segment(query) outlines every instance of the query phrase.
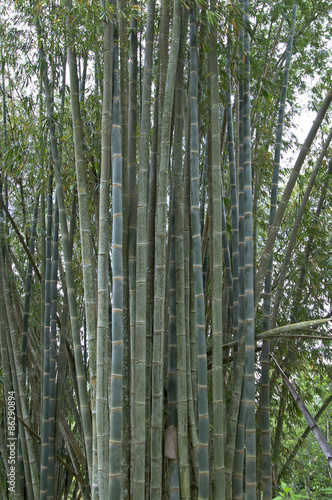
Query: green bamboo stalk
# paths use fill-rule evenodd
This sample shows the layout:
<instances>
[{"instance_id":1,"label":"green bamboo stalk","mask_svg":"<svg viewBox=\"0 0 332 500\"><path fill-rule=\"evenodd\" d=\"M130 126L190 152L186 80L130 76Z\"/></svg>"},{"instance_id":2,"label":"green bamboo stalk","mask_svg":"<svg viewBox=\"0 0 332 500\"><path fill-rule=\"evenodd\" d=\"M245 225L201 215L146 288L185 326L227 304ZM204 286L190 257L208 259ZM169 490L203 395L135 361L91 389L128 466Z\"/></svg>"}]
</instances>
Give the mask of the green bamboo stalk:
<instances>
[{"instance_id":1,"label":"green bamboo stalk","mask_svg":"<svg viewBox=\"0 0 332 500\"><path fill-rule=\"evenodd\" d=\"M163 110L163 117L161 131L160 154L160 163L157 172L157 194L155 232L155 264L154 287L154 310L152 372L152 402L151 425L151 487L150 491L151 499L161 498L162 472L163 459L162 450L163 407L164 389L164 353L165 299L166 269L166 231L167 209L167 190L168 170L170 155L170 142L171 122L174 98L174 91L177 61L180 43L181 23L181 6L179 0L174 0L173 13L173 24L170 54L168 64Z\"/></svg>"},{"instance_id":2,"label":"green bamboo stalk","mask_svg":"<svg viewBox=\"0 0 332 500\"><path fill-rule=\"evenodd\" d=\"M236 364L234 370L234 383L232 389L232 396L230 405L227 414L227 436L225 450L225 491L227 500L232 498L232 485L233 465L234 463L233 492L234 498L238 498L243 497L243 452L239 453L243 448L244 430L241 403L241 397L243 384L244 370L245 346L244 336L242 336L240 346L236 340L235 348L238 348ZM238 453L235 454L236 448ZM239 422L241 425L237 426ZM235 455L236 459L234 460Z\"/></svg>"},{"instance_id":3,"label":"green bamboo stalk","mask_svg":"<svg viewBox=\"0 0 332 500\"><path fill-rule=\"evenodd\" d=\"M97 438L96 431L96 348L97 340L96 336L97 328L97 294L95 264L95 257L93 249L92 233L89 206L88 187L86 171L86 164L84 152L83 129L80 107L79 93L79 84L77 70L76 50L74 44L70 44L68 48L68 54L70 85L71 102L75 155L76 178L78 194L81 248L83 273L84 295L85 311L89 352L90 394L92 414L92 424L93 438L92 448L93 452L92 459L92 490L94 490L98 474Z\"/></svg>"},{"instance_id":4,"label":"green bamboo stalk","mask_svg":"<svg viewBox=\"0 0 332 500\"><path fill-rule=\"evenodd\" d=\"M249 17L249 0L244 0L244 14L243 18L245 27L244 32L244 76L243 80L244 92L244 136L243 140L244 146L244 227L245 285L245 294L244 298L245 304L245 379L246 419L246 500L256 500L256 432L255 409L255 335L254 312L253 255L252 188L251 157L251 136L250 113L250 60Z\"/></svg>"},{"instance_id":5,"label":"green bamboo stalk","mask_svg":"<svg viewBox=\"0 0 332 500\"><path fill-rule=\"evenodd\" d=\"M261 392L261 429L262 463L263 495L264 500L272 500L272 474L271 451L270 409L270 379L269 375L270 361L269 357L270 353L270 341L268 340L263 342L262 355L261 361L262 365ZM289 35L287 47L287 53L283 77L276 137L273 177L272 182L270 214L269 225L271 228L277 209L277 198L281 152L281 148L285 110L289 72L292 50L297 8L295 3L293 7L292 23ZM273 254L272 252L267 270L265 281L265 290L263 308L263 331L270 329L271 300L272 292Z\"/></svg>"},{"instance_id":6,"label":"green bamboo stalk","mask_svg":"<svg viewBox=\"0 0 332 500\"><path fill-rule=\"evenodd\" d=\"M123 357L123 257L122 253L123 231L122 202L122 155L121 132L121 113L119 71L119 64L118 45L115 39L113 45L113 92L112 137L112 191L113 209L112 232L112 350L111 373L110 438L109 461L109 498L121 498L121 466L122 444L122 409L123 403L122 399Z\"/></svg>"},{"instance_id":7,"label":"green bamboo stalk","mask_svg":"<svg viewBox=\"0 0 332 500\"><path fill-rule=\"evenodd\" d=\"M168 362L167 385L167 427L165 435L165 456L169 459L168 463L169 471L169 496L175 500L180 499L179 468L177 436L178 424L178 406L177 383L177 329L176 306L176 285L175 252L175 206L174 183L173 181L170 221L171 234L170 249L170 260L169 271L170 275L169 282L169 291L170 295L169 304L169 320L168 343ZM175 157L173 163L175 162Z\"/></svg>"},{"instance_id":8,"label":"green bamboo stalk","mask_svg":"<svg viewBox=\"0 0 332 500\"><path fill-rule=\"evenodd\" d=\"M223 281L222 270L222 257L223 253L222 242L222 191L220 157L220 120L219 113L220 109L219 98L218 64L217 45L217 32L215 27L210 25L210 69L211 75L210 79L211 93L211 182L209 191L211 207L211 256L210 268L212 284L211 288L212 306L212 390L213 412L213 452L214 474L214 499L225 499L225 466L224 462L225 436L224 424L225 420L224 409L224 403L223 351L222 312L222 285ZM215 12L215 1L211 0L211 11Z\"/></svg>"},{"instance_id":9,"label":"green bamboo stalk","mask_svg":"<svg viewBox=\"0 0 332 500\"><path fill-rule=\"evenodd\" d=\"M238 100L239 102L237 134L238 138L238 217L239 239L239 265L238 269L239 281L239 303L238 326L238 350L240 348L243 337L244 348L245 350L245 338L244 334L245 316L244 295L245 291L244 284L244 276L245 272L244 267L244 99L243 76L243 29L241 29L239 37L239 43L240 47L239 58L240 63L239 70L241 77L238 92ZM238 416L237 432L235 440L235 446L234 463L232 487L234 499L243 499L244 448L245 410L244 384L242 380L240 394L238 394L240 407L235 409ZM241 379L244 375L241 368L236 372L238 379L234 379L234 388L240 385ZM240 2L240 8L243 8L243 2Z\"/></svg>"},{"instance_id":10,"label":"green bamboo stalk","mask_svg":"<svg viewBox=\"0 0 332 500\"><path fill-rule=\"evenodd\" d=\"M45 214L46 214L44 189L41 193L40 226L40 233L41 231L40 239L41 261L40 269L41 295L41 300L40 323L40 345L43 346L44 344L44 325L45 303L45 278L46 256L46 241L45 234L46 236ZM41 366L43 366L43 353L41 353ZM40 394L42 394L42 378L41 380Z\"/></svg>"},{"instance_id":11,"label":"green bamboo stalk","mask_svg":"<svg viewBox=\"0 0 332 500\"><path fill-rule=\"evenodd\" d=\"M122 243L123 265L123 361L123 376L122 380L123 388L123 424L124 428L130 427L130 314L129 292L128 249L128 219L129 215L128 198L128 127L129 123L128 110L129 77L128 58L128 10L129 2L126 0L117 0L119 39L120 88L121 118L122 156L122 195L123 239ZM125 432L122 437L122 460L123 464L122 473L122 484L126 491L130 491L130 479L129 475L130 459L130 433Z\"/></svg>"},{"instance_id":12,"label":"green bamboo stalk","mask_svg":"<svg viewBox=\"0 0 332 500\"><path fill-rule=\"evenodd\" d=\"M168 62L168 50L163 49L169 46L170 14L170 0L164 0L161 5L158 44L158 69L155 93L155 101L153 122L154 124L152 136L151 153L151 158L149 163L148 186L147 243L147 265L146 284L147 288L146 303L146 313L147 317L146 332L146 371L147 379L146 402L146 455L150 456L151 438L151 414L152 374L153 332L154 306L155 253L155 229L157 194L157 166L160 162L161 132L163 120L162 115L166 81ZM149 463L146 469L146 481L149 482L151 464Z\"/></svg>"},{"instance_id":13,"label":"green bamboo stalk","mask_svg":"<svg viewBox=\"0 0 332 500\"><path fill-rule=\"evenodd\" d=\"M137 137L137 78L138 74L137 67L137 24L136 16L132 14L130 24L131 31L130 38L129 86L128 138L128 257L129 279L129 306L130 328L130 358L126 361L128 373L128 380L130 380L130 414L128 411L128 417L124 417L124 428L131 428L131 432L128 435L128 452L129 460L125 467L128 469L128 494L124 490L124 495L130 496L130 479L132 479L130 460L133 452L133 446L132 432L134 421L134 360L135 338L136 295L136 263L137 221L137 197L136 193L137 165L136 159Z\"/></svg>"},{"instance_id":14,"label":"green bamboo stalk","mask_svg":"<svg viewBox=\"0 0 332 500\"><path fill-rule=\"evenodd\" d=\"M174 160L173 164L174 176L173 191L174 195L175 223L174 231L175 283L176 344L177 352L177 390L178 412L178 451L179 457L180 491L181 499L190 499L190 492L189 458L188 453L189 448L188 437L188 413L187 364L187 350L185 312L185 286L184 263L184 242L183 238L184 220L184 209L182 169L183 127L183 52L186 36L188 19L186 13L183 12L181 35L181 41L178 58L175 94L174 152Z\"/></svg>"},{"instance_id":15,"label":"green bamboo stalk","mask_svg":"<svg viewBox=\"0 0 332 500\"><path fill-rule=\"evenodd\" d=\"M197 93L198 89L196 23L196 14L194 8L190 12L190 129L190 152L191 174L191 212L192 234L194 279L196 319L197 353L198 377L198 401L199 423L199 486L198 495L200 499L207 499L209 495L209 424L207 390L207 362L205 336L205 311L202 272L202 258L200 226L199 201L199 153L198 141L199 143Z\"/></svg>"},{"instance_id":16,"label":"green bamboo stalk","mask_svg":"<svg viewBox=\"0 0 332 500\"><path fill-rule=\"evenodd\" d=\"M102 133L100 186L99 201L99 223L98 246L98 300L97 333L96 400L96 413L98 464L98 494L100 498L108 498L109 472L109 412L107 382L108 376L109 330L109 202L110 180L111 150L111 126L112 104L112 56L113 34L113 23L107 12L104 28L104 65L103 88ZM103 8L109 7L108 1Z\"/></svg>"},{"instance_id":17,"label":"green bamboo stalk","mask_svg":"<svg viewBox=\"0 0 332 500\"><path fill-rule=\"evenodd\" d=\"M147 325L146 306L147 288L146 290L147 268L147 198L148 176L149 150L150 118L152 72L153 41L154 37L154 23L155 1L151 0L148 4L148 13L146 31L146 41L145 62L143 80L143 87L139 151L140 166L138 176L137 209L137 236L136 259L136 320L135 343L134 349L135 353L134 387L135 409L135 419L133 431L133 438L134 442L133 449L134 466L133 477L133 498L139 500L145 497L145 486L146 454L145 450L146 436L146 346L146 329Z\"/></svg>"},{"instance_id":18,"label":"green bamboo stalk","mask_svg":"<svg viewBox=\"0 0 332 500\"><path fill-rule=\"evenodd\" d=\"M49 444L49 396L50 356L50 330L51 308L51 270L52 248L52 190L53 178L51 173L49 173L48 180L47 209L46 254L45 285L45 303L44 326L44 344L43 349L44 353L43 372L42 412L41 433L42 444L41 451L40 490L40 494L41 500L47 500L48 476Z\"/></svg>"},{"instance_id":19,"label":"green bamboo stalk","mask_svg":"<svg viewBox=\"0 0 332 500\"><path fill-rule=\"evenodd\" d=\"M232 264L233 286L233 313L232 317L233 329L233 334L234 340L238 340L238 326L239 304L239 231L238 208L237 179L235 157L233 122L231 95L231 90L232 84L230 63L232 48L231 42L232 24L228 22L227 52L226 63L226 69L228 77L228 83L226 91L227 107L227 135L230 181L231 211L232 231L231 235L232 249Z\"/></svg>"},{"instance_id":20,"label":"green bamboo stalk","mask_svg":"<svg viewBox=\"0 0 332 500\"><path fill-rule=\"evenodd\" d=\"M59 422L60 416L62 411L64 379L66 375L67 365L65 346L66 339L66 332L68 313L68 298L65 280L62 283L63 297L64 295L62 310L63 312L61 320L60 333L60 341L58 356L56 384L54 382L54 450L57 450L61 438ZM51 365L55 368L56 346L57 308L57 274L59 266L60 268L60 276L63 271L58 249L59 227L59 218L58 205L56 201L56 211L54 219L57 227L54 228L57 241L57 246L53 249L58 251L55 259L57 267L56 272L52 263L52 272L54 275L52 286L51 326ZM59 132L60 137L63 138L63 126L65 103L66 77L67 57L67 51L65 46L63 53L62 64L62 72L60 94L60 109ZM59 479L63 473L63 469L59 465L59 461L55 459L54 468L54 477L55 485L59 485ZM75 227L76 203L76 192L74 192L72 203L72 219L70 225L70 230ZM49 455L49 472L53 469L52 463L53 457L52 450ZM62 140L60 140L59 149L59 157L61 163L62 155ZM53 433L52 428L52 417L50 417L51 437ZM52 497L52 490L47 495ZM52 349L55 349L55 355L52 354ZM54 379L52 374L50 380ZM49 398L52 399L52 394ZM50 441L50 448L52 447Z\"/></svg>"},{"instance_id":21,"label":"green bamboo stalk","mask_svg":"<svg viewBox=\"0 0 332 500\"><path fill-rule=\"evenodd\" d=\"M50 340L50 359L49 384L48 426L49 442L47 481L47 497L49 500L53 499L56 491L55 474L55 456L56 452L55 443L55 431L57 423L55 419L56 389L56 365L57 343L56 333L57 331L57 298L58 294L57 285L58 263L58 253L59 216L57 202L55 198L53 237L51 271L51 297Z\"/></svg>"},{"instance_id":22,"label":"green bamboo stalk","mask_svg":"<svg viewBox=\"0 0 332 500\"><path fill-rule=\"evenodd\" d=\"M231 313L233 319L234 315L233 310L234 305L233 304L233 287L234 289L233 276L231 262L231 254L229 246L228 237L227 225L226 218L226 209L225 204L222 198L222 241L223 255L225 266L225 273L226 283L227 287L226 292L228 296L228 300L225 307L228 307L228 303ZM224 317L222 321L225 321ZM227 332L227 338L229 337Z\"/></svg>"},{"instance_id":23,"label":"green bamboo stalk","mask_svg":"<svg viewBox=\"0 0 332 500\"><path fill-rule=\"evenodd\" d=\"M64 277L64 273L61 262L61 258L59 255L59 263L60 277L63 294L62 313L61 317L60 340L57 368L58 368L56 388L55 419L56 424L55 429L55 448L57 451L61 438L60 429L58 425L64 404L64 389L65 381L68 371L68 364L66 354L66 342L68 342L68 323L67 325L69 311L68 310L68 296L67 289ZM57 484L59 484L62 473L63 475L63 470L59 466L58 460L55 465L55 479Z\"/></svg>"},{"instance_id":24,"label":"green bamboo stalk","mask_svg":"<svg viewBox=\"0 0 332 500\"><path fill-rule=\"evenodd\" d=\"M191 224L190 213L191 209L190 196L190 134L189 105L185 116L185 126L186 144L184 168L183 209L183 215L184 219L183 232L184 266L185 294L185 315L186 349L187 383L188 410L188 417L189 433L192 446L190 450L194 474L193 482L191 480L191 494L194 498L197 496L198 478L198 435L196 422L197 406L197 358L195 322L195 305L192 263L192 246L190 245L191 237ZM186 107L187 100L184 94L183 108Z\"/></svg>"},{"instance_id":25,"label":"green bamboo stalk","mask_svg":"<svg viewBox=\"0 0 332 500\"><path fill-rule=\"evenodd\" d=\"M201 230L201 235L203 238L204 224L204 217L206 198L206 194L207 174L207 170L208 158L207 151L206 149L205 151L203 168L202 177L202 191L200 203L200 208ZM207 137L205 140L206 148L207 149Z\"/></svg>"}]
</instances>

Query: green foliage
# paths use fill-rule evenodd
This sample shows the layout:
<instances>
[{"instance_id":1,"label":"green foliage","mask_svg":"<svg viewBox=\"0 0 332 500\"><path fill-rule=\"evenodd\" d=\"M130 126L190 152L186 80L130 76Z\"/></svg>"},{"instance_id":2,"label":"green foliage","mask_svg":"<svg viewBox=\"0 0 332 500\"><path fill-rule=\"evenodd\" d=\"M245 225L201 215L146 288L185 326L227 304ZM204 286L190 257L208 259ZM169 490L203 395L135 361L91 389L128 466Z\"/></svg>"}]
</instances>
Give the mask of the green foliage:
<instances>
[{"instance_id":1,"label":"green foliage","mask_svg":"<svg viewBox=\"0 0 332 500\"><path fill-rule=\"evenodd\" d=\"M281 480L281 485L280 483L281 489L280 493L278 496L274 497L274 500L280 500L284 499L295 500L303 498L308 498L300 494L296 494L293 490L292 487L287 486L287 484L282 481Z\"/></svg>"}]
</instances>

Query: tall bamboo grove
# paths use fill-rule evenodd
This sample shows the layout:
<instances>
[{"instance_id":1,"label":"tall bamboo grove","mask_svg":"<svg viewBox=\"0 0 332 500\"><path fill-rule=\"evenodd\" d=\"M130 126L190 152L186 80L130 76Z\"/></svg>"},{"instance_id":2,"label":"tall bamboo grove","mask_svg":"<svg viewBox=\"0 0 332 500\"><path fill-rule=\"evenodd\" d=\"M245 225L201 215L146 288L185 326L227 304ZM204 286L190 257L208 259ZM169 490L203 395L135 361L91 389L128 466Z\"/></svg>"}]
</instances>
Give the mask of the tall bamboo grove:
<instances>
[{"instance_id":1,"label":"tall bamboo grove","mask_svg":"<svg viewBox=\"0 0 332 500\"><path fill-rule=\"evenodd\" d=\"M323 1L298 3L197 1L89 1L13 3L4 0L1 10L0 41L2 103L0 133L0 498L121 500L272 499L282 484L292 483L296 493L302 489L301 471L311 466L301 460L301 449L308 432L305 416L323 451L316 460L329 481L330 446L317 422L331 401L326 382L331 361L327 306L332 292L329 267L331 220L330 213L331 129L328 125L332 92L325 76L315 76L315 89L309 100L316 117L305 140L295 142L291 122L297 111L302 74L329 62L325 49L332 15ZM310 369L313 378L309 387L302 372ZM296 456L301 467L291 468ZM16 444L12 462L11 442ZM316 394L312 384L320 384Z\"/></svg>"}]
</instances>

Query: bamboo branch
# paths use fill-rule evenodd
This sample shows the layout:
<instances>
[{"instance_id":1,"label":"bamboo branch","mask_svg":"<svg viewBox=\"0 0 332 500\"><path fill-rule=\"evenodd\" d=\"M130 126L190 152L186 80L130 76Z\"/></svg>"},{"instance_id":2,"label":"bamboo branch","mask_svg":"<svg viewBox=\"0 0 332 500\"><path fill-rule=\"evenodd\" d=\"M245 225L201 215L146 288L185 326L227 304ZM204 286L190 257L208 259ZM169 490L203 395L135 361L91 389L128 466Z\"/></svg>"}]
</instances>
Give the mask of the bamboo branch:
<instances>
[{"instance_id":1,"label":"bamboo branch","mask_svg":"<svg viewBox=\"0 0 332 500\"><path fill-rule=\"evenodd\" d=\"M256 340L260 340L278 336L281 338L287 335L279 335L287 333L291 331L300 330L308 331L306 327L312 326L319 325L332 320L330 317L316 320L308 321L286 325L270 330L260 334L256 335ZM332 337L326 336L296 335L292 334L292 335L286 337L297 337L313 338L332 340ZM238 341L234 341L223 345L223 349L226 349L238 346Z\"/></svg>"},{"instance_id":2,"label":"bamboo branch","mask_svg":"<svg viewBox=\"0 0 332 500\"><path fill-rule=\"evenodd\" d=\"M299 438L296 444L290 454L288 458L282 468L278 476L278 482L283 476L286 471L289 467L291 463L294 459L298 451L303 444L310 431L310 426L308 426ZM328 398L325 400L323 404L314 417L314 420L317 421L318 419L323 413L327 407L328 407L332 400L332 394L330 394Z\"/></svg>"},{"instance_id":3,"label":"bamboo branch","mask_svg":"<svg viewBox=\"0 0 332 500\"><path fill-rule=\"evenodd\" d=\"M23 247L32 266L33 266L39 281L41 281L41 275L37 266L25 242L23 237L18 228L14 220L10 214L7 207L4 202L1 196L0 199L0 203L12 225L14 230L23 246Z\"/></svg>"},{"instance_id":4,"label":"bamboo branch","mask_svg":"<svg viewBox=\"0 0 332 500\"><path fill-rule=\"evenodd\" d=\"M319 427L302 400L293 386L271 353L271 357L283 378L285 384L289 390L305 418L316 439L328 462L331 469L332 469L332 449L326 439Z\"/></svg>"}]
</instances>

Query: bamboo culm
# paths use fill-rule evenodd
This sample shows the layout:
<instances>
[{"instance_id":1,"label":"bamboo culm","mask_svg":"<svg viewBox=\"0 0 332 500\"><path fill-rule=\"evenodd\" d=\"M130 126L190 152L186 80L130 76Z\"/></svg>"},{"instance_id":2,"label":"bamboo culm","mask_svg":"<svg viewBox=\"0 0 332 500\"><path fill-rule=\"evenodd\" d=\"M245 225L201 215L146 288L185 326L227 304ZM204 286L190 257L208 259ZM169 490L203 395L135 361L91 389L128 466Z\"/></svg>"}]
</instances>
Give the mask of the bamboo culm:
<instances>
[{"instance_id":1,"label":"bamboo culm","mask_svg":"<svg viewBox=\"0 0 332 500\"><path fill-rule=\"evenodd\" d=\"M112 128L112 198L113 202L112 239L112 350L111 373L110 431L109 468L109 498L121 498L121 467L122 445L122 397L123 393L122 386L123 364L123 259L122 248L123 238L122 195L122 158L121 115L118 44L114 39L113 48L113 105Z\"/></svg>"},{"instance_id":2,"label":"bamboo culm","mask_svg":"<svg viewBox=\"0 0 332 500\"><path fill-rule=\"evenodd\" d=\"M190 10L190 21L190 154L191 176L191 214L192 234L194 281L195 306L196 314L197 357L198 373L198 402L199 424L199 446L198 450L199 482L198 493L199 499L207 499L209 496L209 423L207 389L207 363L205 333L205 304L203 288L201 236L200 227L199 186L198 114L197 97L198 90L196 22L196 15L194 10Z\"/></svg>"}]
</instances>

